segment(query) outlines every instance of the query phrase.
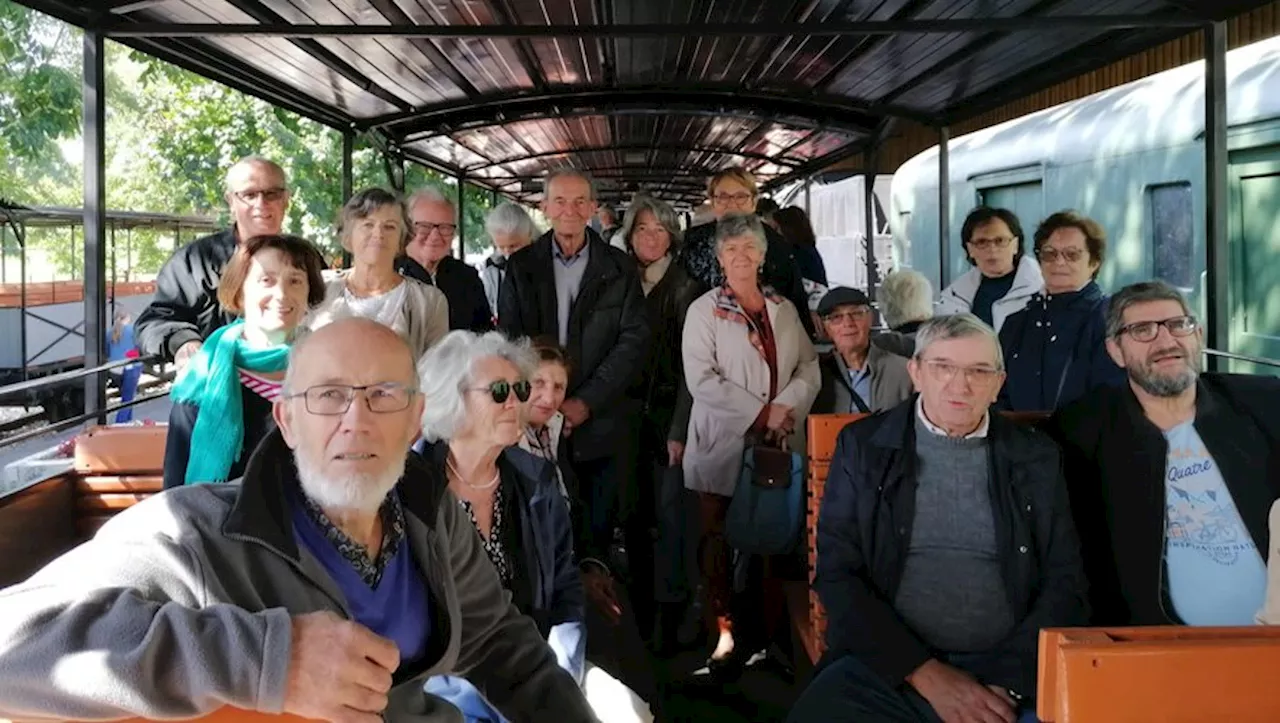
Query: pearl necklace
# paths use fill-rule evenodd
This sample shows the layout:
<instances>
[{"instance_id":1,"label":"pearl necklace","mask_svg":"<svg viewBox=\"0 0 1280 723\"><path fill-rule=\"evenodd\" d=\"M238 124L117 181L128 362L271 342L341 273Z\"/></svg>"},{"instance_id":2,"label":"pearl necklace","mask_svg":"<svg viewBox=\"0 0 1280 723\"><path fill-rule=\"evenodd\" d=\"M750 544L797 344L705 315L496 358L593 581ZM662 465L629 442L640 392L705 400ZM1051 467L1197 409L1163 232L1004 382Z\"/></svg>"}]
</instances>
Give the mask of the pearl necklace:
<instances>
[{"instance_id":1,"label":"pearl necklace","mask_svg":"<svg viewBox=\"0 0 1280 723\"><path fill-rule=\"evenodd\" d=\"M448 468L458 480L462 484L466 487L475 490L484 490L489 489L497 485L500 480L500 473L496 469L493 479L488 483L481 485L473 484L467 481L454 464L452 459L446 459L446 464Z\"/></svg>"}]
</instances>

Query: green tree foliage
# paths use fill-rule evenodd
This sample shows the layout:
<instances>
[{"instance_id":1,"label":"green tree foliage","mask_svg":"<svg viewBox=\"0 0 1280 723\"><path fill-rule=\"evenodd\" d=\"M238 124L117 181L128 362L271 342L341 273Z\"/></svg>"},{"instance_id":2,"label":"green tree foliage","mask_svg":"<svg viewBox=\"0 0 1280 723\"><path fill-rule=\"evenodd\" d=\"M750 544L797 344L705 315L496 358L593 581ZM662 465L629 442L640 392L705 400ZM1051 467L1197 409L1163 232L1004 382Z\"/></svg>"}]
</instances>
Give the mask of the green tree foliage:
<instances>
[{"instance_id":1,"label":"green tree foliage","mask_svg":"<svg viewBox=\"0 0 1280 723\"><path fill-rule=\"evenodd\" d=\"M284 230L312 239L333 254L340 250L333 224L341 204L341 133L131 49L110 42L106 44L107 97L107 208L227 218L223 181L226 169L239 158L257 154L280 162L288 175L292 199ZM7 0L0 1L0 195L25 204L77 206L82 203L81 144L81 33L76 29ZM173 250L174 231L135 231L130 236L116 232L115 265L118 280L154 273ZM490 244L483 230L484 213L492 206L490 192L468 185L461 226L467 252L480 252ZM376 139L358 137L353 156L354 188L390 187ZM31 233L31 247L44 249L65 274L81 263L68 229ZM407 190L430 185L455 198L456 181L411 163L406 170Z\"/></svg>"}]
</instances>

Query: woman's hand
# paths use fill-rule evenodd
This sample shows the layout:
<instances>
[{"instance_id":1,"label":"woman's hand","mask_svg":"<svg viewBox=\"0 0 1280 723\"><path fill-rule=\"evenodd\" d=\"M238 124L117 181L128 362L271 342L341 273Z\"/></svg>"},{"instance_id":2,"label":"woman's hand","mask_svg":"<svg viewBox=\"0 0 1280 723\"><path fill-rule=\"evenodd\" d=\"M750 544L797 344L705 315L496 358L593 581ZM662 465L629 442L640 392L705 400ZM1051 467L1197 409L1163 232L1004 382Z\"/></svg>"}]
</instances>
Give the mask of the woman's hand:
<instances>
[{"instance_id":1,"label":"woman's hand","mask_svg":"<svg viewBox=\"0 0 1280 723\"><path fill-rule=\"evenodd\" d=\"M610 574L592 565L581 573L585 593L604 613L610 623L617 624L621 619L622 610L614 590L614 582Z\"/></svg>"},{"instance_id":2,"label":"woman's hand","mask_svg":"<svg viewBox=\"0 0 1280 723\"><path fill-rule=\"evenodd\" d=\"M784 405L774 404L770 404L768 408L768 412L766 420L766 428L771 431L778 432L783 432L789 434L794 430L795 422L792 408Z\"/></svg>"},{"instance_id":3,"label":"woman's hand","mask_svg":"<svg viewBox=\"0 0 1280 723\"><path fill-rule=\"evenodd\" d=\"M669 440L667 444L669 459L669 466L677 466L681 465L684 454L685 444L679 441Z\"/></svg>"}]
</instances>

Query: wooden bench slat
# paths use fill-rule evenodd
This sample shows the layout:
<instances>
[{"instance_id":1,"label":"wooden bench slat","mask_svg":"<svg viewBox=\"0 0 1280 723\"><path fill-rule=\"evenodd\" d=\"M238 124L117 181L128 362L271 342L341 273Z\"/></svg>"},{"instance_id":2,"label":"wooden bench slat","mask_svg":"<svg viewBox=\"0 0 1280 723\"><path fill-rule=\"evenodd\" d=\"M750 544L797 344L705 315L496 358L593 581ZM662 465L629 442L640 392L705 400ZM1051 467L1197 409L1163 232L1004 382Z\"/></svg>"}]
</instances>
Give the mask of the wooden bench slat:
<instances>
[{"instance_id":1,"label":"wooden bench slat","mask_svg":"<svg viewBox=\"0 0 1280 723\"><path fill-rule=\"evenodd\" d=\"M156 493L163 490L163 476L158 475L93 475L79 476L76 480L76 489L78 494L85 495L126 492L139 493Z\"/></svg>"},{"instance_id":2,"label":"wooden bench slat","mask_svg":"<svg viewBox=\"0 0 1280 723\"><path fill-rule=\"evenodd\" d=\"M104 493L100 494L86 495L78 497L76 505L78 511L89 513L108 512L118 512L128 508L150 497L151 493Z\"/></svg>"}]
</instances>

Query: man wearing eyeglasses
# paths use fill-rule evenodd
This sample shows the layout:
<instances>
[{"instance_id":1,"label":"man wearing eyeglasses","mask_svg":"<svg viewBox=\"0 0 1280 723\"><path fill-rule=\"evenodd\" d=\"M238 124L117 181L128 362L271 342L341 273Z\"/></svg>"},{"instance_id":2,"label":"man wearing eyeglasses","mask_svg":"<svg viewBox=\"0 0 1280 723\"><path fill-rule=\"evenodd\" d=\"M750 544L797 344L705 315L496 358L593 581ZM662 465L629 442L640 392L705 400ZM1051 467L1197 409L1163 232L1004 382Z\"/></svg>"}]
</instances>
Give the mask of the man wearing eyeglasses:
<instances>
[{"instance_id":1,"label":"man wearing eyeglasses","mask_svg":"<svg viewBox=\"0 0 1280 723\"><path fill-rule=\"evenodd\" d=\"M452 201L434 189L424 188L411 195L407 203L412 224L411 237L405 249L406 255L396 263L400 273L436 287L444 294L448 302L450 330L467 330L480 333L493 329L492 314L478 270L451 255L454 240L459 231L456 209Z\"/></svg>"},{"instance_id":2,"label":"man wearing eyeglasses","mask_svg":"<svg viewBox=\"0 0 1280 723\"><path fill-rule=\"evenodd\" d=\"M212 332L232 321L235 317L221 309L217 299L217 291L222 272L238 245L255 236L280 234L290 199L285 174L278 163L253 155L239 161L228 169L225 181L225 196L233 221L231 228L195 240L175 252L156 277L156 291L150 304L139 316L134 326L139 348L145 356L159 355L183 368Z\"/></svg>"},{"instance_id":3,"label":"man wearing eyeglasses","mask_svg":"<svg viewBox=\"0 0 1280 723\"><path fill-rule=\"evenodd\" d=\"M812 682L791 712L789 721L850 720L1010 723L1034 720L1039 629L1082 624L1086 618L1085 582L1057 446L1046 436L990 411L1004 377L1001 349L995 331L971 313L929 319L917 331L917 348L908 368L919 394L886 412L849 425L840 433L820 509L815 586L828 614L827 651Z\"/></svg>"},{"instance_id":4,"label":"man wearing eyeglasses","mask_svg":"<svg viewBox=\"0 0 1280 723\"><path fill-rule=\"evenodd\" d=\"M818 357L823 383L810 414L866 413L886 410L898 405L913 394L913 385L907 369L907 360L871 343L872 310L869 298L861 290L838 286L825 294L819 302L817 312L834 349Z\"/></svg>"},{"instance_id":5,"label":"man wearing eyeglasses","mask_svg":"<svg viewBox=\"0 0 1280 723\"><path fill-rule=\"evenodd\" d=\"M1055 415L1049 430L1062 442L1073 505L1083 536L1083 548L1096 625L1250 625L1263 604L1266 584L1265 557L1269 548L1268 511L1280 494L1280 380L1269 376L1202 373L1203 333L1181 293L1162 281L1131 284L1112 296L1108 312L1106 349L1128 377L1125 387L1095 390Z\"/></svg>"},{"instance_id":6,"label":"man wearing eyeglasses","mask_svg":"<svg viewBox=\"0 0 1280 723\"><path fill-rule=\"evenodd\" d=\"M0 596L0 717L85 720L139 716L151 719L191 718L225 707L335 721L454 721L458 712L422 692L428 677L446 674L466 676L508 720L583 723L596 720L573 679L563 671L533 622L511 605L471 523L450 492L444 475L407 452L419 429L424 401L416 386L415 360L403 339L371 319L345 318L319 329L295 345L274 416L279 429L257 447L239 483L185 486L133 506L107 524L95 537Z\"/></svg>"}]
</instances>

